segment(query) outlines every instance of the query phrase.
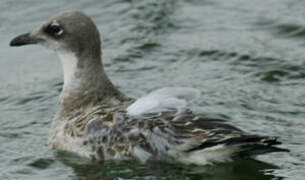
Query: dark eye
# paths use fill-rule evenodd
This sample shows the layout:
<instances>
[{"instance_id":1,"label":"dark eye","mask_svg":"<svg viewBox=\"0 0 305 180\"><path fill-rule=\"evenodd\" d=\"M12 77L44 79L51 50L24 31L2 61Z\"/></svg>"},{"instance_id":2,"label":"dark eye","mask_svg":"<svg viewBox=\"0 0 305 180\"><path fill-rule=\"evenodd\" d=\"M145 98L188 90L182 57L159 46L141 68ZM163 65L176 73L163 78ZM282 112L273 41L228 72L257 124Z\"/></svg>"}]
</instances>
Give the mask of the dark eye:
<instances>
[{"instance_id":1,"label":"dark eye","mask_svg":"<svg viewBox=\"0 0 305 180\"><path fill-rule=\"evenodd\" d=\"M46 29L45 28L45 32L51 35L52 36L59 36L63 33L63 29L56 21L52 23L53 24L48 25Z\"/></svg>"}]
</instances>

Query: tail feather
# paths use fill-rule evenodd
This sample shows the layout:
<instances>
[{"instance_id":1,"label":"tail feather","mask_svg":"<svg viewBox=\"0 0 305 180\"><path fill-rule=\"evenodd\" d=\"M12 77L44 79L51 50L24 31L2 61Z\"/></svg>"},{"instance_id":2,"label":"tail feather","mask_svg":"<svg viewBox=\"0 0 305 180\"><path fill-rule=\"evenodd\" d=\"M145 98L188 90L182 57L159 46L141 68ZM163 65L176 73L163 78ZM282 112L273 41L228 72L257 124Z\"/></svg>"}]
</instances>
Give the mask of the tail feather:
<instances>
[{"instance_id":1,"label":"tail feather","mask_svg":"<svg viewBox=\"0 0 305 180\"><path fill-rule=\"evenodd\" d=\"M275 137L271 137L252 135L247 135L243 136L230 138L222 141L207 141L200 145L186 151L187 152L197 151L214 147L218 145L224 145L228 147L237 147L238 150L236 154L240 156L248 156L261 154L273 152L289 152L289 150L287 149L277 147L274 145L280 145L281 143Z\"/></svg>"},{"instance_id":2,"label":"tail feather","mask_svg":"<svg viewBox=\"0 0 305 180\"><path fill-rule=\"evenodd\" d=\"M240 147L240 151L238 153L239 156L249 156L267 153L276 152L289 152L289 150L287 149L277 147L274 145L280 145L281 143L274 137L259 136L253 135L249 135L251 136L246 136L233 138L228 140L225 144L228 146L238 146Z\"/></svg>"},{"instance_id":3,"label":"tail feather","mask_svg":"<svg viewBox=\"0 0 305 180\"><path fill-rule=\"evenodd\" d=\"M242 146L242 151L237 154L242 157L249 156L257 155L262 154L274 152L289 152L289 150L287 149L277 147L273 146L262 145L258 144L254 144L252 145L248 145Z\"/></svg>"}]
</instances>

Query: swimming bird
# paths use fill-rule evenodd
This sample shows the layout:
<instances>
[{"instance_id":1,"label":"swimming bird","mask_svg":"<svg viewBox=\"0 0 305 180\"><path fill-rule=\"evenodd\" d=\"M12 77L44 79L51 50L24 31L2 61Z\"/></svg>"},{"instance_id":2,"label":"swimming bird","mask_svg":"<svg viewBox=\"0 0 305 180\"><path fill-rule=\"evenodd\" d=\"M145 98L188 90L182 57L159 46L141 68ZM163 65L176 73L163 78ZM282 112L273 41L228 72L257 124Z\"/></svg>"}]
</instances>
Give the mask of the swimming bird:
<instances>
[{"instance_id":1,"label":"swimming bird","mask_svg":"<svg viewBox=\"0 0 305 180\"><path fill-rule=\"evenodd\" d=\"M49 147L57 149L72 152L76 154L97 160L136 160L143 162L150 160L156 160L201 165L229 160L235 156L248 156L272 152L289 151L275 146L281 144L276 138L249 134L229 124L226 120L202 118L195 115L187 106L191 100L198 97L200 93L197 89L180 87L165 88L155 91L137 100L130 98L118 90L112 83L104 71L101 56L101 44L99 32L93 21L81 11L65 11L52 17L33 31L16 37L10 42L10 46L20 46L32 44L38 44L55 51L60 58L64 74L64 83L59 102L59 109L53 120L49 140Z\"/></svg>"}]
</instances>

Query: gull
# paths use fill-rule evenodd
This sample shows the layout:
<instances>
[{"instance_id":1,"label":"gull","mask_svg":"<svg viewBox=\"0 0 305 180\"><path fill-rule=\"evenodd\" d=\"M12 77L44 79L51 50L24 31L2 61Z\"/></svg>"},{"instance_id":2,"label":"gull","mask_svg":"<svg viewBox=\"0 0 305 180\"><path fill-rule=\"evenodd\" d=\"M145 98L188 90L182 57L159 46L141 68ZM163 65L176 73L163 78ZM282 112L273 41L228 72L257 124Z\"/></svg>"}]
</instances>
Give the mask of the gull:
<instances>
[{"instance_id":1,"label":"gull","mask_svg":"<svg viewBox=\"0 0 305 180\"><path fill-rule=\"evenodd\" d=\"M59 101L59 109L53 120L48 143L51 148L70 152L99 161L108 160L136 160L142 162L152 160L202 165L231 160L237 156L247 157L265 153L274 152L289 151L274 145L282 144L276 138L257 135L247 133L229 124L226 120L205 118L195 115L188 107L193 100L199 98L200 93L197 89L182 87L170 87L157 90L137 100L130 98L118 90L112 83L104 71L99 31L93 21L81 11L64 11L52 17L40 26L29 33L18 36L10 42L10 46L20 46L32 44L37 44L55 51L58 55L62 65L64 74L64 82Z\"/></svg>"}]
</instances>

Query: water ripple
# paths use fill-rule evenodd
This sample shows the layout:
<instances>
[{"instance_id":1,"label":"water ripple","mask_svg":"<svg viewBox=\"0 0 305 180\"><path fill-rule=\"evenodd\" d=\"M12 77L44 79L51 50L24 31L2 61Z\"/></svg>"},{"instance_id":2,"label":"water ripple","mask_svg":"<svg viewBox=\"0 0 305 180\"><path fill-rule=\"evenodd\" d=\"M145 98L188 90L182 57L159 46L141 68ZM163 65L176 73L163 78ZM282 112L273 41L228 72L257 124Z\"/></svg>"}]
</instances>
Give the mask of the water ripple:
<instances>
[{"instance_id":1,"label":"water ripple","mask_svg":"<svg viewBox=\"0 0 305 180\"><path fill-rule=\"evenodd\" d=\"M275 31L277 35L284 37L291 38L305 38L305 26L303 26L295 24L282 24L280 25L276 25L274 28Z\"/></svg>"},{"instance_id":2,"label":"water ripple","mask_svg":"<svg viewBox=\"0 0 305 180\"><path fill-rule=\"evenodd\" d=\"M38 159L33 162L29 163L28 166L40 169L46 169L50 167L48 166L51 166L54 162L54 160L52 159L40 158L42 159Z\"/></svg>"}]
</instances>

